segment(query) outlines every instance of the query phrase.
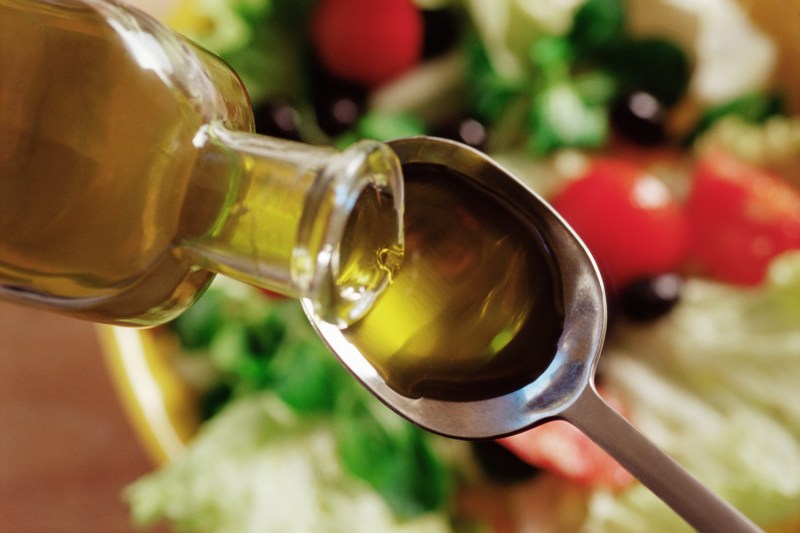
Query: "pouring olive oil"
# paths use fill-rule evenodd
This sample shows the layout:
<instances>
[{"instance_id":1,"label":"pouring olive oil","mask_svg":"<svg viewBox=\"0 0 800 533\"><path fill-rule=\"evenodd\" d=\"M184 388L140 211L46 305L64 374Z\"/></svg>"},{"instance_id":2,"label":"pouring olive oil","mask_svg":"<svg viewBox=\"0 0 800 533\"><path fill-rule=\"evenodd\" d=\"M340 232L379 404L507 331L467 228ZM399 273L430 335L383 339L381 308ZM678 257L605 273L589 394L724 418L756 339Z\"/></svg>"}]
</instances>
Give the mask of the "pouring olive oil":
<instances>
[{"instance_id":1,"label":"pouring olive oil","mask_svg":"<svg viewBox=\"0 0 800 533\"><path fill-rule=\"evenodd\" d=\"M217 271L301 297L317 330L347 367L377 396L412 421L439 433L464 438L495 438L560 416L586 432L699 531L752 532L759 529L647 440L598 396L592 382L605 331L606 309L599 271L580 241L550 207L486 157L454 143L420 138L393 143L394 151L378 143L361 144L343 153L254 136L248 99L237 77L224 65L136 11L102 0L0 0L0 296L100 321L145 325L163 322L189 306ZM403 187L396 151L405 164L409 194L406 264L398 270L403 251Z\"/></svg>"},{"instance_id":2,"label":"pouring olive oil","mask_svg":"<svg viewBox=\"0 0 800 533\"><path fill-rule=\"evenodd\" d=\"M144 15L114 3L95 0L0 1L0 178L0 296L102 322L147 325L165 322L190 305L217 272L289 295L311 297L322 318L344 325L362 315L388 282L402 255L402 188L399 166L391 150L378 143L363 143L343 153L254 135L249 99L237 76L214 56L197 48Z\"/></svg>"}]
</instances>

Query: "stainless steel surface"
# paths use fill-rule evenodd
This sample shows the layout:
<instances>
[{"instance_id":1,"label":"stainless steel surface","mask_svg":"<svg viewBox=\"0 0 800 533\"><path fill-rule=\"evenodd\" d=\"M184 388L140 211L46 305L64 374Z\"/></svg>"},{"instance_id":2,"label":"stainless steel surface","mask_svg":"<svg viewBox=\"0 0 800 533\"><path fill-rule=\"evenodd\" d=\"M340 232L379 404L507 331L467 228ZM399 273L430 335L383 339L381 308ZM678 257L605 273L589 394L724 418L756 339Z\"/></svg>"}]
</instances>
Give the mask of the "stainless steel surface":
<instances>
[{"instance_id":1,"label":"stainless steel surface","mask_svg":"<svg viewBox=\"0 0 800 533\"><path fill-rule=\"evenodd\" d=\"M640 433L598 396L593 384L594 374L605 336L607 313L603 284L594 261L581 241L556 212L538 195L484 154L451 141L422 137L389 142L403 163L435 163L445 165L502 198L538 226L547 241L562 276L565 316L564 326L553 361L543 374L525 387L506 395L479 401L460 402L405 397L391 389L363 355L348 341L337 327L314 320L316 329L339 359L371 392L399 414L421 427L446 436L465 439L494 438L514 433L557 418L569 421L604 448L635 476L696 529L706 532L751 532L760 530L744 516L706 488L689 473Z\"/></svg>"},{"instance_id":2,"label":"stainless steel surface","mask_svg":"<svg viewBox=\"0 0 800 533\"><path fill-rule=\"evenodd\" d=\"M615 458L619 463L698 531L712 533L749 533L762 531L754 523L707 488L690 473L643 435L604 401L593 388L585 388L579 399L562 413L562 417L577 427Z\"/></svg>"}]
</instances>

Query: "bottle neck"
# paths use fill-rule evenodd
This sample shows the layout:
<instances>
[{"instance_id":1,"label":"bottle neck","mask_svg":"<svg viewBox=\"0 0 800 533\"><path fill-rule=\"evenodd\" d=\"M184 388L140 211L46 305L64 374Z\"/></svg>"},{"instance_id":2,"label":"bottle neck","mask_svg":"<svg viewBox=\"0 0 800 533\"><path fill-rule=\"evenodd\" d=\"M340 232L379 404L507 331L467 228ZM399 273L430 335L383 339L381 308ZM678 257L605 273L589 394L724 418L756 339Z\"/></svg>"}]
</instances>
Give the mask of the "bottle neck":
<instances>
[{"instance_id":1,"label":"bottle neck","mask_svg":"<svg viewBox=\"0 0 800 533\"><path fill-rule=\"evenodd\" d=\"M217 216L200 235L178 244L198 266L287 296L311 299L313 310L322 320L344 327L361 317L391 280L402 259L403 184L399 164L393 152L381 143L363 141L342 152L326 147L318 147L247 133L229 131L216 125L205 129L196 139L200 154L193 179L193 191L184 210L189 221L194 213L208 209L209 199Z\"/></svg>"}]
</instances>

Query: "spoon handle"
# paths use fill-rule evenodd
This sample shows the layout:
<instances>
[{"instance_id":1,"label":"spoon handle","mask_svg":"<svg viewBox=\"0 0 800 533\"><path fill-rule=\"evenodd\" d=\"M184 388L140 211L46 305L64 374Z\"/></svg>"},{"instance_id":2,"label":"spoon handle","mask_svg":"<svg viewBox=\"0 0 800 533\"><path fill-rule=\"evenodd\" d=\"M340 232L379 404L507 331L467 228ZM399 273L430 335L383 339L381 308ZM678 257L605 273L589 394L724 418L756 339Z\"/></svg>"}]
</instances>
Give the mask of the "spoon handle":
<instances>
[{"instance_id":1,"label":"spoon handle","mask_svg":"<svg viewBox=\"0 0 800 533\"><path fill-rule=\"evenodd\" d=\"M604 401L592 387L587 387L575 403L562 413L562 417L582 431L610 454L626 469L668 505L688 523L702 533L750 533L763 531L745 516L707 488L675 461L643 435Z\"/></svg>"}]
</instances>

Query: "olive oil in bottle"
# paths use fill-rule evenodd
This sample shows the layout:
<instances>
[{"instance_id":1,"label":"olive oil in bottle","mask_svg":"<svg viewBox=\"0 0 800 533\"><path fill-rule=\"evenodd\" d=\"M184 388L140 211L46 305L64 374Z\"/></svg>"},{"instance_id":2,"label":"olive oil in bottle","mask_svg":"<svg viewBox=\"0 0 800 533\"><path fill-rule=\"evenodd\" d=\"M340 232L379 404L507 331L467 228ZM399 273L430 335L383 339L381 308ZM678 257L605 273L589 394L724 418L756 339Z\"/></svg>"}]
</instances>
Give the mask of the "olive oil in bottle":
<instances>
[{"instance_id":1,"label":"olive oil in bottle","mask_svg":"<svg viewBox=\"0 0 800 533\"><path fill-rule=\"evenodd\" d=\"M403 164L406 200L405 225L405 258L394 281L366 316L343 331L344 336L368 359L391 388L407 397L462 401L489 398L517 390L542 374L554 357L564 324L560 279L552 257L538 230L492 192L481 188L444 166L431 163Z\"/></svg>"},{"instance_id":2,"label":"olive oil in bottle","mask_svg":"<svg viewBox=\"0 0 800 533\"><path fill-rule=\"evenodd\" d=\"M217 272L289 295L310 297L324 320L346 324L360 317L387 284L402 255L402 184L395 155L380 143L363 143L343 152L256 136L247 95L236 75L221 62L139 12L115 3L97 0L0 1L0 297L57 310L93 321L150 326L168 320L190 305Z\"/></svg>"}]
</instances>

